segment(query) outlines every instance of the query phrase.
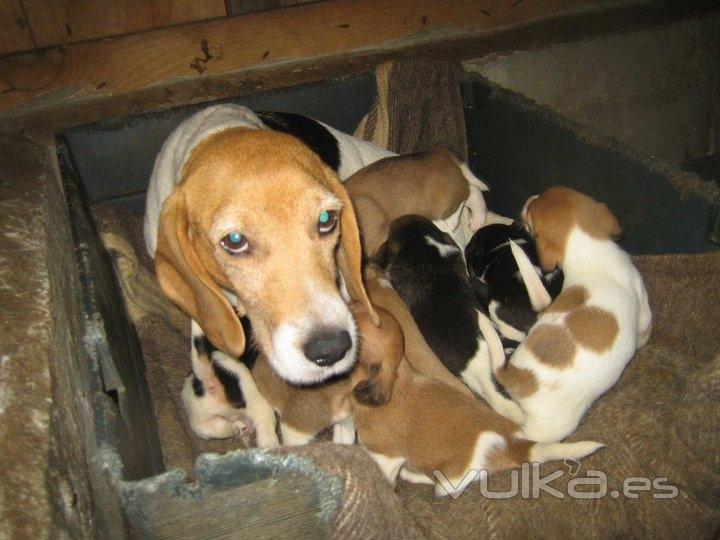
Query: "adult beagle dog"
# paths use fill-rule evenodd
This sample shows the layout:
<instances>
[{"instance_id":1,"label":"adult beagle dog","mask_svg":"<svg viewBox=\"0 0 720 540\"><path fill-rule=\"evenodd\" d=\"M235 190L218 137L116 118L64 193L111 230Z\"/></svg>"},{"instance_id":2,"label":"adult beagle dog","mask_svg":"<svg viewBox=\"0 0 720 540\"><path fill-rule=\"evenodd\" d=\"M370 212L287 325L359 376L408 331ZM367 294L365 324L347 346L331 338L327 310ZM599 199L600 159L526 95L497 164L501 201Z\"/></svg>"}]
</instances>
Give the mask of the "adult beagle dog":
<instances>
[{"instance_id":1,"label":"adult beagle dog","mask_svg":"<svg viewBox=\"0 0 720 540\"><path fill-rule=\"evenodd\" d=\"M277 373L289 383L314 384L348 371L355 361L357 335L345 301L356 299L369 307L360 272L361 252L356 219L350 199L340 181L376 160L396 154L348 135L312 119L288 113L257 113L239 105L225 104L206 107L184 121L167 139L157 157L148 188L144 228L147 251L155 260L156 275L163 291L193 319L191 350L193 365L197 365L196 337L204 333L216 347L235 358L245 350L245 335L236 315L246 315L253 326L256 343ZM457 211L462 214L468 201L463 201Z\"/></svg>"},{"instance_id":2,"label":"adult beagle dog","mask_svg":"<svg viewBox=\"0 0 720 540\"><path fill-rule=\"evenodd\" d=\"M555 187L527 200L523 210L523 222L536 244L541 269L547 273L559 267L564 273L562 292L540 315L523 342L506 362L501 346L491 344L492 369L498 382L504 386L512 400L497 392L486 370L482 394L494 408L521 425L523 436L540 441L558 441L572 433L591 404L615 384L638 347L645 345L651 332L652 318L645 286L629 255L615 243L622 232L618 221L605 205L568 187Z\"/></svg>"},{"instance_id":3,"label":"adult beagle dog","mask_svg":"<svg viewBox=\"0 0 720 540\"><path fill-rule=\"evenodd\" d=\"M389 153L369 143L360 142L309 119L304 132L291 115L269 115L265 118L284 131L302 131L307 134L307 144L295 135L269 129L257 114L242 106L225 104L206 108L186 120L172 133L158 154L148 190L144 232L148 251L155 259L155 273L163 292L192 318L191 354L194 366L198 365L195 341L204 333L215 346L235 358L243 354L246 345L245 334L237 315L246 315L252 325L255 342L275 370L284 380L301 384L316 383L345 372L355 363L357 339L354 322L345 302L349 297L366 304L372 312L362 281L360 239L351 201L339 180L337 170L346 174Z\"/></svg>"}]
</instances>

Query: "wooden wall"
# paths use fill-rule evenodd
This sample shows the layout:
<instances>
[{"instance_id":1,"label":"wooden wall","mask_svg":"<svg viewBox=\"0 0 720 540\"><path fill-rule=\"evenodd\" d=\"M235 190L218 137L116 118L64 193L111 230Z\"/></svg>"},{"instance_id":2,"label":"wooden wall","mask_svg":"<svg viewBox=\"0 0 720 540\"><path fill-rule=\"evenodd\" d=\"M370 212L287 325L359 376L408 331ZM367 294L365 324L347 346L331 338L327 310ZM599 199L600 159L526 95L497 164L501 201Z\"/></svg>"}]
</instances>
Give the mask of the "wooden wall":
<instances>
[{"instance_id":1,"label":"wooden wall","mask_svg":"<svg viewBox=\"0 0 720 540\"><path fill-rule=\"evenodd\" d=\"M313 0L0 0L0 55L31 50L154 29L188 23L306 3Z\"/></svg>"}]
</instances>

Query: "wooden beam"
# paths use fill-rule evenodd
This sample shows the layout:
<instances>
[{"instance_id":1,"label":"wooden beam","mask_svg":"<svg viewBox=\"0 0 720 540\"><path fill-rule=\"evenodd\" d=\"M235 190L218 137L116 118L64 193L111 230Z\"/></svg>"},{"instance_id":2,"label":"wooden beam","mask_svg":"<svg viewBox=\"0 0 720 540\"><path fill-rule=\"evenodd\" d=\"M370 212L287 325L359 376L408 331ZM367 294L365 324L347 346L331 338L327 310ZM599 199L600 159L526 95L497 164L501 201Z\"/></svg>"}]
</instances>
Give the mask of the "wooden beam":
<instances>
[{"instance_id":1,"label":"wooden beam","mask_svg":"<svg viewBox=\"0 0 720 540\"><path fill-rule=\"evenodd\" d=\"M51 46L108 37L219 17L226 16L224 0L87 0L80 2L69 0L23 0L23 5L32 33L36 48L43 48Z\"/></svg>"},{"instance_id":2,"label":"wooden beam","mask_svg":"<svg viewBox=\"0 0 720 540\"><path fill-rule=\"evenodd\" d=\"M524 47L567 39L578 39L592 32L609 31L669 16L647 0L629 0L609 3L604 0L456 0L450 3L433 0L336 0L304 5L56 48L37 53L11 56L0 59L0 120L38 117L51 110L57 115L50 124L78 124L112 114L128 114L188 103L204 101L325 78L331 75L372 68L373 63L410 51L433 54L437 49L462 59L509 47Z\"/></svg>"},{"instance_id":3,"label":"wooden beam","mask_svg":"<svg viewBox=\"0 0 720 540\"><path fill-rule=\"evenodd\" d=\"M31 49L35 47L29 25L24 13L22 5L20 0L0 0L0 27L2 30L0 33L0 55L13 52Z\"/></svg>"}]
</instances>

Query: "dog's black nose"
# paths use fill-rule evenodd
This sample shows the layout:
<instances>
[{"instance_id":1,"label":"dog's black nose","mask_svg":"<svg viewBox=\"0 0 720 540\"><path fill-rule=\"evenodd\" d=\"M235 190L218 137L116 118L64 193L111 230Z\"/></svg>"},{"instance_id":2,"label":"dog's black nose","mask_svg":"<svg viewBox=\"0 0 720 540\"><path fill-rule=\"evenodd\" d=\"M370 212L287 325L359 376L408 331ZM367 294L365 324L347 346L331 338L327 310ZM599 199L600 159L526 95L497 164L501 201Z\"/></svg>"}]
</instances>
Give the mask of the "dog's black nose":
<instances>
[{"instance_id":1,"label":"dog's black nose","mask_svg":"<svg viewBox=\"0 0 720 540\"><path fill-rule=\"evenodd\" d=\"M324 329L313 333L303 347L303 351L307 359L323 367L331 365L337 362L343 358L352 345L352 340L349 333L345 330L331 329Z\"/></svg>"}]
</instances>

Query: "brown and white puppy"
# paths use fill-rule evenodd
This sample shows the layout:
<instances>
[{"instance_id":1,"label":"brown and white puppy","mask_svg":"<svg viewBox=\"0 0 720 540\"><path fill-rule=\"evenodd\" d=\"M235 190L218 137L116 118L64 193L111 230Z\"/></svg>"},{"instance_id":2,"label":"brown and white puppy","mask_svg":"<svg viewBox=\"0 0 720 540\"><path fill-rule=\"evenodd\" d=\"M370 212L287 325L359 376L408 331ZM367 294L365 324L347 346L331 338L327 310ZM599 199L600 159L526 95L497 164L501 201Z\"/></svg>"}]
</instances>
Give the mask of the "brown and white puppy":
<instances>
[{"instance_id":1,"label":"brown and white puppy","mask_svg":"<svg viewBox=\"0 0 720 540\"><path fill-rule=\"evenodd\" d=\"M482 393L493 407L522 424L522 435L539 441L558 441L571 434L594 401L615 384L638 347L643 346L649 338L652 322L647 294L642 278L629 257L614 241L622 234L618 221L605 205L570 188L555 187L528 200L523 211L524 223L536 243L540 264L544 273L559 268L565 273L562 293L542 312L525 340L507 361L497 347L491 347L494 375L511 396L510 400L498 393L487 376Z\"/></svg>"},{"instance_id":2,"label":"brown and white puppy","mask_svg":"<svg viewBox=\"0 0 720 540\"><path fill-rule=\"evenodd\" d=\"M399 217L408 214L418 214L434 222L440 229L449 233L459 245L464 246L470 238L463 238L469 232L470 236L485 223L487 213L482 191L487 191L488 187L472 173L465 163L452 151L441 146L429 151L381 159L361 169L345 181L345 186L353 202L359 223L364 254L372 256L380 245L387 239L390 223ZM465 219L466 227L461 227L461 218L464 211L470 213L469 219Z\"/></svg>"},{"instance_id":3,"label":"brown and white puppy","mask_svg":"<svg viewBox=\"0 0 720 540\"><path fill-rule=\"evenodd\" d=\"M278 374L290 383L313 384L349 370L355 362L356 339L354 322L338 287L338 270L350 297L370 306L361 279L359 233L350 199L333 171L299 139L282 133L237 127L211 134L194 147L182 170L182 178L163 205L159 222L155 269L162 290L192 318L218 348L236 357L245 350L245 336L236 314L247 315L252 324L255 342Z\"/></svg>"},{"instance_id":4,"label":"brown and white puppy","mask_svg":"<svg viewBox=\"0 0 720 540\"><path fill-rule=\"evenodd\" d=\"M354 304L353 309L361 338L359 363L350 375L353 385L351 408L359 442L366 448L393 486L402 468L409 472L402 477L414 481L435 484L435 495L460 495L471 481L478 479L479 475L518 467L525 462L541 462L560 459L579 459L598 450L603 445L590 441L571 443L537 443L516 437L518 425L494 411L482 402L436 380L425 377L412 368L404 355L403 338L399 325L390 314L381 308L376 308L382 323L377 328L360 305Z\"/></svg>"},{"instance_id":5,"label":"brown and white puppy","mask_svg":"<svg viewBox=\"0 0 720 540\"><path fill-rule=\"evenodd\" d=\"M234 359L215 349L205 336L197 334L193 358L193 373L187 377L183 394L183 401L193 430L203 438L225 438L240 433L248 436L254 431L258 447L270 447L278 445L275 412L279 418L282 443L286 445L306 444L328 427L333 426L333 442L351 444L356 439L349 408L349 394L352 388L348 378L341 376L321 384L306 386L289 384L279 377L253 343L251 326L246 316L241 321L247 340L246 350L239 359ZM374 305L385 308L400 324L405 337L406 357L415 369L427 377L441 381L468 396L472 397L471 391L447 370L425 342L406 305L398 295L371 267L365 271L367 291Z\"/></svg>"},{"instance_id":6,"label":"brown and white puppy","mask_svg":"<svg viewBox=\"0 0 720 540\"><path fill-rule=\"evenodd\" d=\"M273 447L279 444L276 430L278 422L283 445L295 445L308 443L327 427L333 426L333 442L352 444L356 438L349 415L348 395L350 390L349 381L345 375L316 385L300 386L287 383L273 369L266 358L254 344L252 328L246 316L241 321L247 341L245 353L236 359L213 347L205 335L195 337L195 349L198 354L193 354L193 372L186 378L182 396L192 430L202 438L224 438L240 435L248 446L254 433L257 447Z\"/></svg>"}]
</instances>

